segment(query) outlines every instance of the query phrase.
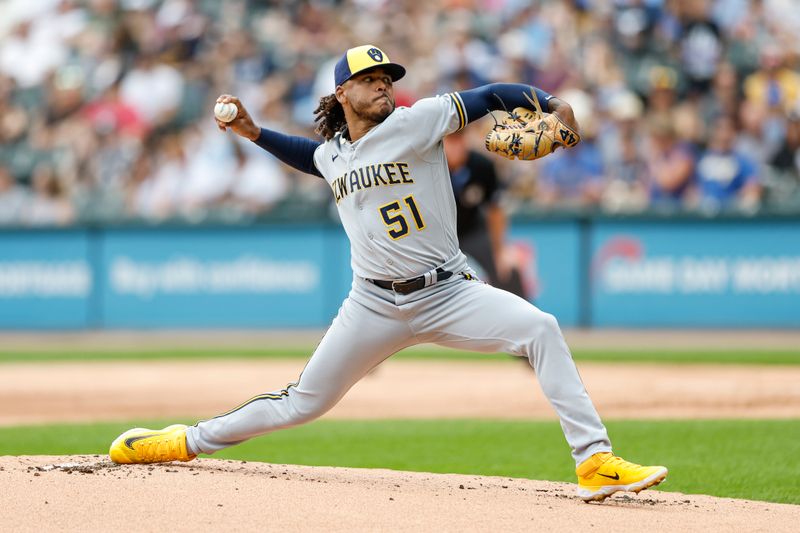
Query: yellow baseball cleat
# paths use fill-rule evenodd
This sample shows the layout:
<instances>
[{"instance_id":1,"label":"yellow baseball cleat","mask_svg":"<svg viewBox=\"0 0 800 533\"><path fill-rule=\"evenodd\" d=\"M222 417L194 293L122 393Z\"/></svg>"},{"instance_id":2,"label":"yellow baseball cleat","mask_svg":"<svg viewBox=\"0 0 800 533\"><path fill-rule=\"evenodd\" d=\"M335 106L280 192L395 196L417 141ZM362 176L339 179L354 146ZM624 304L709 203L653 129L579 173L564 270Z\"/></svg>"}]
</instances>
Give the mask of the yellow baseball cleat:
<instances>
[{"instance_id":1,"label":"yellow baseball cleat","mask_svg":"<svg viewBox=\"0 0 800 533\"><path fill-rule=\"evenodd\" d=\"M153 430L142 428L134 428L123 433L112 442L109 451L110 458L114 463L123 464L155 463L175 461L188 461L194 459L197 455L188 455L186 441L186 426L181 424L175 424L160 430Z\"/></svg>"},{"instance_id":2,"label":"yellow baseball cleat","mask_svg":"<svg viewBox=\"0 0 800 533\"><path fill-rule=\"evenodd\" d=\"M595 454L578 466L576 472L578 479L577 496L586 502L593 501L602 501L613 493L621 491L631 491L636 493L665 481L668 471L664 466L643 466L629 462L609 452Z\"/></svg>"}]
</instances>

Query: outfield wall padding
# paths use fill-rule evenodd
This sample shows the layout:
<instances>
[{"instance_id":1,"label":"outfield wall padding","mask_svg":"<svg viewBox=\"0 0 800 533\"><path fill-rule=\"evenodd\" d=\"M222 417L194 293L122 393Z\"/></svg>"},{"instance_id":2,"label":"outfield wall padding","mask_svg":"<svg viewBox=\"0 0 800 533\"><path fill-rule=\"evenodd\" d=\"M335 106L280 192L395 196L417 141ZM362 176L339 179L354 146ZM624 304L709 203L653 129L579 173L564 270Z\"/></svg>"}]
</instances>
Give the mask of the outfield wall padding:
<instances>
[{"instance_id":1,"label":"outfield wall padding","mask_svg":"<svg viewBox=\"0 0 800 533\"><path fill-rule=\"evenodd\" d=\"M326 327L350 289L349 243L338 225L321 223L238 226L167 226L52 229L42 230L7 229L0 232L0 329L290 328ZM766 327L789 328L800 326L800 221L774 220L697 221L685 220L617 220L567 219L515 221L508 237L509 256L517 267L526 298L556 316L563 326L620 327Z\"/></svg>"}]
</instances>

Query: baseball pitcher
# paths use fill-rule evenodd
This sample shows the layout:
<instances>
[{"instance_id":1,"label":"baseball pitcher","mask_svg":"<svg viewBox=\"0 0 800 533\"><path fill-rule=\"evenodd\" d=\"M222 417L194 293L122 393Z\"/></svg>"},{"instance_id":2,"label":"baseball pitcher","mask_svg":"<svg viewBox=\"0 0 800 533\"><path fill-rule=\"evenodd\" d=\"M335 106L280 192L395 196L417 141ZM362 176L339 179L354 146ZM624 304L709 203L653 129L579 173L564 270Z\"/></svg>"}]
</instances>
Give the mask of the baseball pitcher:
<instances>
[{"instance_id":1,"label":"baseball pitcher","mask_svg":"<svg viewBox=\"0 0 800 533\"><path fill-rule=\"evenodd\" d=\"M456 236L456 207L442 139L495 110L506 110L508 115L487 134L486 148L505 157L531 160L543 157L560 147L569 148L581 140L570 105L537 88L519 84L495 84L420 100L411 107L394 107L393 84L404 76L405 69L372 44L349 49L335 66L335 93L322 98L316 113L317 131L324 141L291 136L258 127L237 97L222 95L217 103L237 106L227 122L217 119L218 127L249 139L293 167L324 179L330 188L351 245L352 289L297 381L278 391L258 395L225 413L192 426L172 425L162 430L132 429L119 436L111 445L110 457L116 463L146 463L190 460L201 453L210 454L259 435L311 421L331 409L358 380L397 351L419 343L433 343L454 348L487 352L504 352L527 358L535 371L544 394L555 409L576 463L580 499L601 501L616 491L641 491L666 479L666 467L636 465L614 455L606 430L583 385L556 319L523 299L479 281L467 263Z\"/></svg>"}]
</instances>

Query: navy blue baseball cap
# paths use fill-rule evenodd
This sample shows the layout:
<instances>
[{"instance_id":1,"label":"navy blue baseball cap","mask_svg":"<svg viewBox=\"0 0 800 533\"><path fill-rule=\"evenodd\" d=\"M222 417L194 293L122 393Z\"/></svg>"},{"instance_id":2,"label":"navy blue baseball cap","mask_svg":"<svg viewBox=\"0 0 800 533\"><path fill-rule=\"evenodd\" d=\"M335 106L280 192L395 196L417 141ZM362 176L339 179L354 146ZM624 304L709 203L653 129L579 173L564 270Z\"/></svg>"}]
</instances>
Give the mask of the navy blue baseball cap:
<instances>
[{"instance_id":1,"label":"navy blue baseball cap","mask_svg":"<svg viewBox=\"0 0 800 533\"><path fill-rule=\"evenodd\" d=\"M405 68L398 64L390 62L388 56L378 48L368 44L349 49L336 64L335 69L335 85L338 87L355 75L366 70L379 66L385 69L394 81L401 79L406 73Z\"/></svg>"}]
</instances>

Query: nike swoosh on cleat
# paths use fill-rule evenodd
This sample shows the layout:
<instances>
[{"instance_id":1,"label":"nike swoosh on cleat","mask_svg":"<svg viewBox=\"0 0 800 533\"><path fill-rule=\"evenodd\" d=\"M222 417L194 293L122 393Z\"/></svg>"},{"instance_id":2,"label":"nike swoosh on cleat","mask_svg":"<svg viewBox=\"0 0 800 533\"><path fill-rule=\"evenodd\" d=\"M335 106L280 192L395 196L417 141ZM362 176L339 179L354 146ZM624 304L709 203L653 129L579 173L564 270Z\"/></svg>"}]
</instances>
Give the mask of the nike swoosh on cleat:
<instances>
[{"instance_id":1,"label":"nike swoosh on cleat","mask_svg":"<svg viewBox=\"0 0 800 533\"><path fill-rule=\"evenodd\" d=\"M334 155L332 155L332 162L335 162L335 159L338 158L338 154Z\"/></svg>"},{"instance_id":2,"label":"nike swoosh on cleat","mask_svg":"<svg viewBox=\"0 0 800 533\"><path fill-rule=\"evenodd\" d=\"M159 435L160 434L153 434L143 435L131 437L125 440L125 444L129 449L133 450L132 445L136 442L140 440Z\"/></svg>"},{"instance_id":3,"label":"nike swoosh on cleat","mask_svg":"<svg viewBox=\"0 0 800 533\"><path fill-rule=\"evenodd\" d=\"M598 475L609 478L615 480L619 480L620 478L618 473L616 471L614 476L612 476L599 473L598 474Z\"/></svg>"}]
</instances>

